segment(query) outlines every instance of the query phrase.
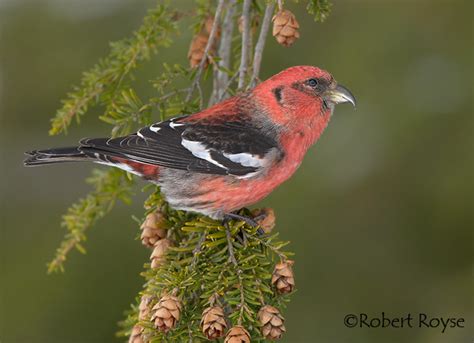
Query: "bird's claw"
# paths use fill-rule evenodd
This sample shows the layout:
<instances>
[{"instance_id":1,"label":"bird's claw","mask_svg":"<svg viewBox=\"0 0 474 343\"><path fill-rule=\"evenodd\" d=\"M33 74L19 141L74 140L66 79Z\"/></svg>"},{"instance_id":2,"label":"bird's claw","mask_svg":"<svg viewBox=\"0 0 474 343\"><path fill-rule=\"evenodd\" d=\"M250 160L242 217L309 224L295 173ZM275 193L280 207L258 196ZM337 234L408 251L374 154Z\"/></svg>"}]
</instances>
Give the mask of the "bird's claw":
<instances>
[{"instance_id":1,"label":"bird's claw","mask_svg":"<svg viewBox=\"0 0 474 343\"><path fill-rule=\"evenodd\" d=\"M257 228L257 232L256 232L258 236L262 236L265 232L264 231L260 226L257 221L249 217L241 215L234 213L226 213L224 216L224 224L233 219L243 221L248 225L254 228Z\"/></svg>"}]
</instances>

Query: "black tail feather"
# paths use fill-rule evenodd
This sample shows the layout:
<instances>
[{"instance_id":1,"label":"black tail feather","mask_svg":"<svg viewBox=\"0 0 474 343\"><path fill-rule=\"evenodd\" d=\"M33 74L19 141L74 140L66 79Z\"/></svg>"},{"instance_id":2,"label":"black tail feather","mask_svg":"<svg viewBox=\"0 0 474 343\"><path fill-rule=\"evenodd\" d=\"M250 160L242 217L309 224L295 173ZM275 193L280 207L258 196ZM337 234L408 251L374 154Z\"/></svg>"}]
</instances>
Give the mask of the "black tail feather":
<instances>
[{"instance_id":1,"label":"black tail feather","mask_svg":"<svg viewBox=\"0 0 474 343\"><path fill-rule=\"evenodd\" d=\"M42 150L36 150L24 153L27 157L24 161L24 166L33 166L67 162L71 162L88 161L92 160L91 158L79 150L77 146L75 147L70 147L58 148Z\"/></svg>"}]
</instances>

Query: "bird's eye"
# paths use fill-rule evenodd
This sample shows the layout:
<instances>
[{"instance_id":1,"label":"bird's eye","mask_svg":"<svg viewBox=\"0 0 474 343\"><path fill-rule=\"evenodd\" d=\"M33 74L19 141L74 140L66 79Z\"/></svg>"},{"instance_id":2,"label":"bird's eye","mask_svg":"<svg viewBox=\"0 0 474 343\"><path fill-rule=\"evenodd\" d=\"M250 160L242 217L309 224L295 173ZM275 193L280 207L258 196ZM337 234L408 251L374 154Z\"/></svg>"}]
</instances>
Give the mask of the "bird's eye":
<instances>
[{"instance_id":1,"label":"bird's eye","mask_svg":"<svg viewBox=\"0 0 474 343\"><path fill-rule=\"evenodd\" d=\"M308 81L308 85L313 88L315 88L318 84L319 83L317 79L309 79Z\"/></svg>"}]
</instances>

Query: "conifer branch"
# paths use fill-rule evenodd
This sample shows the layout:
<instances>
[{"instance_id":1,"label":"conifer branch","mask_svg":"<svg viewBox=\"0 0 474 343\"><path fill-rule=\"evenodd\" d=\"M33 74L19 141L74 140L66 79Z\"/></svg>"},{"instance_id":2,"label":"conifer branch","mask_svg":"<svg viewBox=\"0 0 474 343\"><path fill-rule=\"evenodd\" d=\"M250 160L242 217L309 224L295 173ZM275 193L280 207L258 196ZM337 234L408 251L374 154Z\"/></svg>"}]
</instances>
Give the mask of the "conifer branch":
<instances>
[{"instance_id":1,"label":"conifer branch","mask_svg":"<svg viewBox=\"0 0 474 343\"><path fill-rule=\"evenodd\" d=\"M232 42L233 34L235 25L234 20L236 9L236 0L230 0L227 4L227 11L223 21L222 35L219 46L218 53L219 58L217 71L216 82L214 85L213 95L211 99L214 102L219 99L223 99L226 95L227 86L229 78L228 71L230 67Z\"/></svg>"},{"instance_id":2,"label":"conifer branch","mask_svg":"<svg viewBox=\"0 0 474 343\"><path fill-rule=\"evenodd\" d=\"M87 181L94 186L94 190L88 195L69 208L67 212L63 217L62 224L67 230L64 240L57 250L54 258L48 265L48 272L64 271L64 263L70 251L74 248L85 254L85 249L81 243L86 240L85 232L96 222L107 214L113 207L117 200L121 200L125 203L130 203L131 189L132 181L127 177L125 172L116 169L112 169L107 171L99 170L95 170L92 176Z\"/></svg>"},{"instance_id":3,"label":"conifer branch","mask_svg":"<svg viewBox=\"0 0 474 343\"><path fill-rule=\"evenodd\" d=\"M210 50L214 43L216 37L219 19L221 15L223 8L224 4L224 0L219 0L214 17L214 21L212 27L204 52L203 56L201 60L197 69L196 74L193 81L187 96L184 102L189 102L191 99L195 89L200 87L200 83L203 71L208 59Z\"/></svg>"},{"instance_id":4,"label":"conifer branch","mask_svg":"<svg viewBox=\"0 0 474 343\"><path fill-rule=\"evenodd\" d=\"M235 267L238 267L238 264L236 259L235 256L231 239L231 236L229 228L226 228L226 239L228 248L229 258Z\"/></svg>"},{"instance_id":5,"label":"conifer branch","mask_svg":"<svg viewBox=\"0 0 474 343\"><path fill-rule=\"evenodd\" d=\"M258 80L263 53L271 21L274 11L275 5L272 1L271 3L267 4L258 39L255 49L253 64L253 68L251 80L249 84L249 88L254 88Z\"/></svg>"},{"instance_id":6,"label":"conifer branch","mask_svg":"<svg viewBox=\"0 0 474 343\"><path fill-rule=\"evenodd\" d=\"M241 60L239 70L239 74L238 89L242 89L244 85L247 72L249 55L250 36L251 38L250 29L250 16L251 0L244 0L243 5L242 15L243 21L242 44L241 51Z\"/></svg>"},{"instance_id":7,"label":"conifer branch","mask_svg":"<svg viewBox=\"0 0 474 343\"><path fill-rule=\"evenodd\" d=\"M307 5L307 9L308 13L313 15L315 20L315 21L324 22L327 18L329 15L331 11L332 3L328 0L310 0Z\"/></svg>"},{"instance_id":8,"label":"conifer branch","mask_svg":"<svg viewBox=\"0 0 474 343\"><path fill-rule=\"evenodd\" d=\"M65 132L74 118L78 121L88 111L89 107L100 103L108 105L115 99L125 78L143 61L149 59L150 55L156 52L159 47L168 46L171 42L168 34L177 31L173 19L174 15L170 18L168 9L163 5L159 5L154 9L149 11L149 13L144 19L142 26L129 38L111 44L111 53L89 71L84 73L79 87L74 87L73 91L69 93L67 99L63 101L63 105L57 112L51 123L50 136Z\"/></svg>"},{"instance_id":9,"label":"conifer branch","mask_svg":"<svg viewBox=\"0 0 474 343\"><path fill-rule=\"evenodd\" d=\"M224 100L227 94L227 92L229 92L230 87L235 80L236 80L239 75L237 71L228 81L224 88L224 92L222 92L221 97L217 100L220 101Z\"/></svg>"}]
</instances>

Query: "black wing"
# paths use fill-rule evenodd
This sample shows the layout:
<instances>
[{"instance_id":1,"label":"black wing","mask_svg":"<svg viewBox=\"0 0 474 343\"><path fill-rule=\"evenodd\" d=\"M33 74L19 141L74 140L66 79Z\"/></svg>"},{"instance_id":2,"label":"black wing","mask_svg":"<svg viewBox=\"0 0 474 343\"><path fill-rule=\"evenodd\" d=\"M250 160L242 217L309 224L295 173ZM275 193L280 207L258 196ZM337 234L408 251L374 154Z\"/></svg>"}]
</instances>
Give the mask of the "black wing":
<instances>
[{"instance_id":1,"label":"black wing","mask_svg":"<svg viewBox=\"0 0 474 343\"><path fill-rule=\"evenodd\" d=\"M128 136L111 139L103 138L82 140L80 150L89 155L100 154L127 159L143 163L176 169L211 174L245 176L250 176L262 169L268 164L269 159L280 158L281 154L276 140L269 135L261 135L263 131L244 120L228 121L220 123L211 123L203 120L196 122L181 121L185 117L180 117L158 123L142 129L136 133Z\"/></svg>"}]
</instances>

